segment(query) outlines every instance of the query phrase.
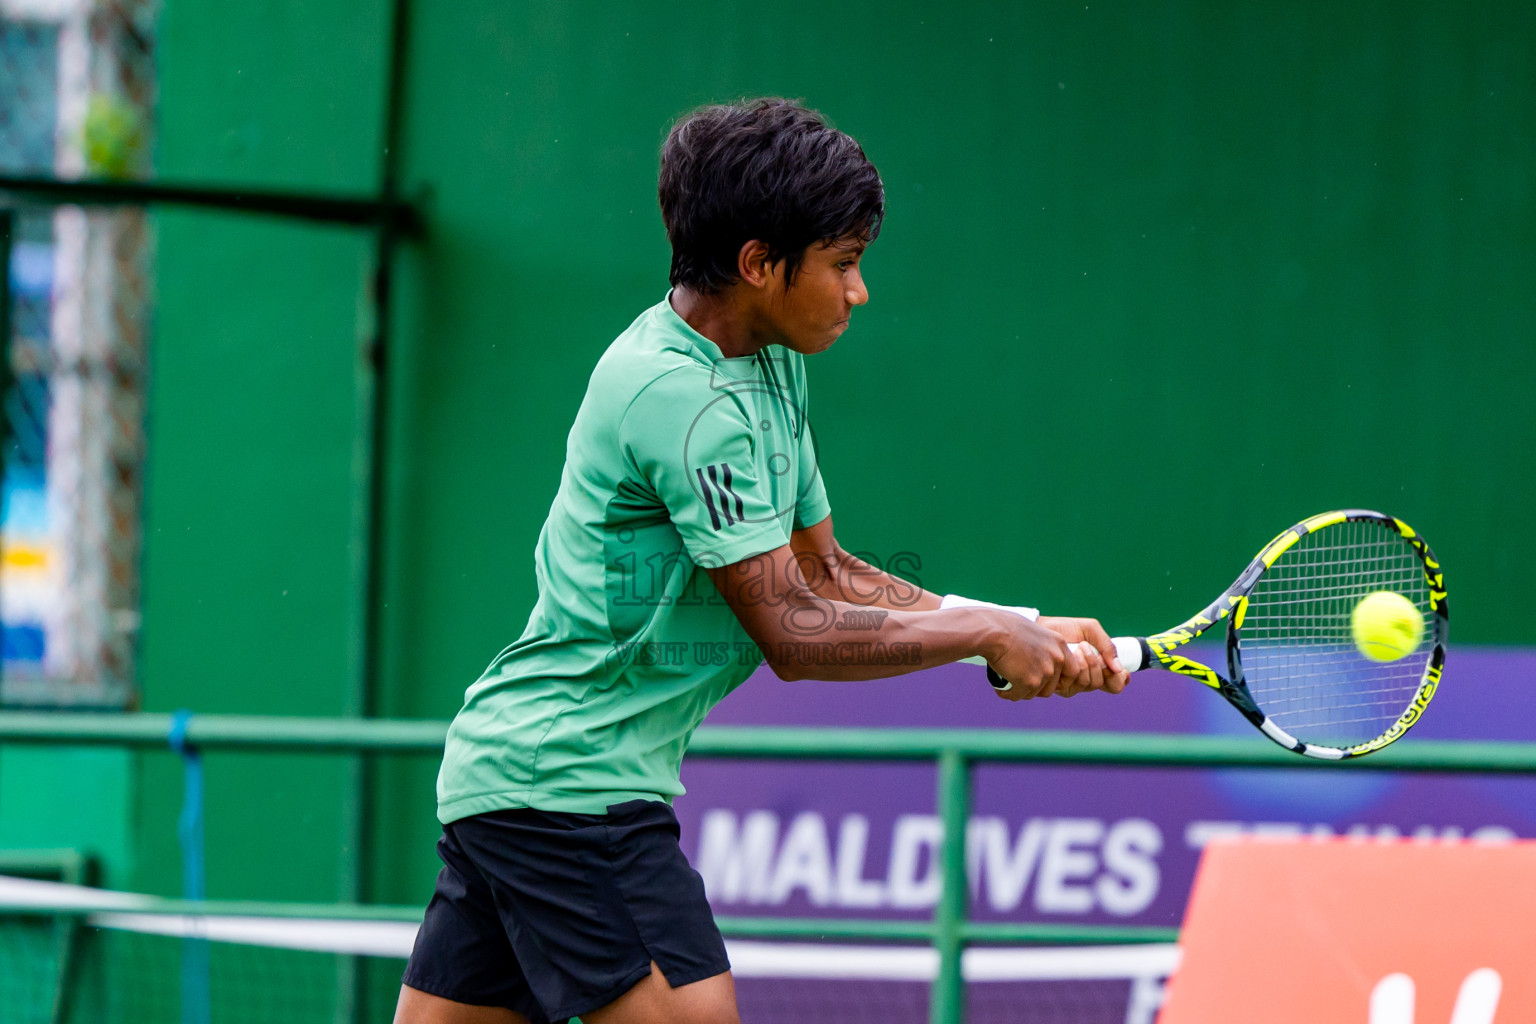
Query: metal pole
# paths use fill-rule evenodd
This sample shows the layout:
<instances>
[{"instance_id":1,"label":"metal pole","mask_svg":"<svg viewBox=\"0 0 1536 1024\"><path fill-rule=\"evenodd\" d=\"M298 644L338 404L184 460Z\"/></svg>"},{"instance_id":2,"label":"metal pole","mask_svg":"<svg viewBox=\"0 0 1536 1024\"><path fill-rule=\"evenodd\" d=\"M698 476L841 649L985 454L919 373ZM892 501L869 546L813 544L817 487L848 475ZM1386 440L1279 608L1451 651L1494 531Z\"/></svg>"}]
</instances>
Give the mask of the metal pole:
<instances>
[{"instance_id":1,"label":"metal pole","mask_svg":"<svg viewBox=\"0 0 1536 1024\"><path fill-rule=\"evenodd\" d=\"M408 203L380 198L272 191L229 187L213 187L154 182L85 180L62 180L50 177L0 174L0 193L41 205L75 205L87 207L145 207L161 205L182 206L306 220L364 228L390 224L409 236L421 228L416 210Z\"/></svg>"},{"instance_id":2,"label":"metal pole","mask_svg":"<svg viewBox=\"0 0 1536 1024\"><path fill-rule=\"evenodd\" d=\"M188 711L178 711L174 717L168 745L183 761L184 789L183 805L178 822L178 837L181 850L184 900L192 904L206 899L204 820L204 774L200 751L186 741L186 730L192 716ZM181 1024L212 1024L210 951L206 940L195 935L182 938L181 987Z\"/></svg>"},{"instance_id":3,"label":"metal pole","mask_svg":"<svg viewBox=\"0 0 1536 1024\"><path fill-rule=\"evenodd\" d=\"M943 830L940 864L942 888L934 919L934 943L939 955L939 966L930 997L930 1024L961 1024L965 1014L965 990L961 967L961 958L965 942L964 931L968 900L966 838L970 799L970 764L959 750L951 748L943 751L938 758L938 808Z\"/></svg>"},{"instance_id":4,"label":"metal pole","mask_svg":"<svg viewBox=\"0 0 1536 1024\"><path fill-rule=\"evenodd\" d=\"M1298 756L1260 738L1059 731L799 728L705 726L694 735L688 751L689 759L801 759L835 761L933 762L951 748L973 763L1068 764L1087 766L1153 766L1165 768L1251 768L1352 773L1369 772L1536 775L1536 743L1409 740L1363 758L1332 763ZM445 720L357 719L209 714L191 719L187 739L204 750L264 750L340 754L361 752L440 755L449 723ZM173 717L162 713L0 711L0 745L97 746L162 749L166 744Z\"/></svg>"},{"instance_id":5,"label":"metal pole","mask_svg":"<svg viewBox=\"0 0 1536 1024\"><path fill-rule=\"evenodd\" d=\"M371 325L359 371L359 460L364 474L354 500L355 520L359 528L353 539L360 547L361 562L354 576L355 634L353 684L346 709L349 717L372 718L379 713L385 574L389 409L390 323L395 257L402 231L396 219L385 219L379 225L371 285ZM342 864L342 898L364 903L372 894L375 865L371 850L378 773L370 758L355 757L348 768L349 797L343 811L345 835L351 849ZM387 77L383 114L383 151L380 169L380 201L391 210L398 206L401 123L410 22L409 0L392 0ZM338 971L337 1024L356 1024L379 1011L367 1005L368 986L361 960L344 957Z\"/></svg>"}]
</instances>

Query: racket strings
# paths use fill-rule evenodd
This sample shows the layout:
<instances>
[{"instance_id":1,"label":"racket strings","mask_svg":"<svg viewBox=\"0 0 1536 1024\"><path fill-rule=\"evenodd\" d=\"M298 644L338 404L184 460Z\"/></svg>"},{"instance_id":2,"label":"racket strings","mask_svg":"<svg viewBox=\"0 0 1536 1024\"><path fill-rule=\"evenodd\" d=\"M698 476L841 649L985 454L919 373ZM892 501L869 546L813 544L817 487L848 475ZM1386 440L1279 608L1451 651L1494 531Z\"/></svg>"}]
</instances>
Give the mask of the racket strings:
<instances>
[{"instance_id":1,"label":"racket strings","mask_svg":"<svg viewBox=\"0 0 1536 1024\"><path fill-rule=\"evenodd\" d=\"M1391 528L1377 521L1341 522L1306 535L1274 563L1253 588L1239 637L1240 655L1249 691L1265 714L1296 738L1310 744L1345 747L1371 740L1390 728L1419 690L1431 645L1427 639L1405 657L1385 663L1369 660L1355 647L1350 616L1361 599L1377 591L1392 591L1409 599L1426 623L1433 609L1423 564L1412 546Z\"/></svg>"}]
</instances>

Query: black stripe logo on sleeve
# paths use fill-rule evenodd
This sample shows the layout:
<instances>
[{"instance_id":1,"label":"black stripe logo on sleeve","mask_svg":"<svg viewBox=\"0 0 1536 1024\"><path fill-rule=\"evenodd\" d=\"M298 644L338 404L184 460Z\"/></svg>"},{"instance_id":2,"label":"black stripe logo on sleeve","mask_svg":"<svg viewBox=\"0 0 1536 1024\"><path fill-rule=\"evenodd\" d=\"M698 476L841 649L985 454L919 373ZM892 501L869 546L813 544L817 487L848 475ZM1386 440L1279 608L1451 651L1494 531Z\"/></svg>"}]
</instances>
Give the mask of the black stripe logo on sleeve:
<instances>
[{"instance_id":1,"label":"black stripe logo on sleeve","mask_svg":"<svg viewBox=\"0 0 1536 1024\"><path fill-rule=\"evenodd\" d=\"M695 469L699 480L701 492L708 509L713 529L717 531L721 530L721 523L717 513L710 486L705 477L703 469ZM712 465L710 469L711 477L713 473Z\"/></svg>"},{"instance_id":2,"label":"black stripe logo on sleeve","mask_svg":"<svg viewBox=\"0 0 1536 1024\"><path fill-rule=\"evenodd\" d=\"M729 487L730 477L728 466L723 463L718 465L711 465L707 467L707 472L710 482L714 487L719 501L720 511L727 527L735 524L736 520L731 514L730 505L731 500L734 496ZM724 470L725 487L721 485L718 470Z\"/></svg>"},{"instance_id":3,"label":"black stripe logo on sleeve","mask_svg":"<svg viewBox=\"0 0 1536 1024\"><path fill-rule=\"evenodd\" d=\"M695 470L713 528L717 531L722 530L722 516L727 527L745 519L743 501L733 488L733 477L728 464L720 463Z\"/></svg>"},{"instance_id":4,"label":"black stripe logo on sleeve","mask_svg":"<svg viewBox=\"0 0 1536 1024\"><path fill-rule=\"evenodd\" d=\"M734 492L732 485L732 475L728 464L720 464L723 475L724 494L735 501L735 515L737 520L744 520L744 507L741 497Z\"/></svg>"}]
</instances>

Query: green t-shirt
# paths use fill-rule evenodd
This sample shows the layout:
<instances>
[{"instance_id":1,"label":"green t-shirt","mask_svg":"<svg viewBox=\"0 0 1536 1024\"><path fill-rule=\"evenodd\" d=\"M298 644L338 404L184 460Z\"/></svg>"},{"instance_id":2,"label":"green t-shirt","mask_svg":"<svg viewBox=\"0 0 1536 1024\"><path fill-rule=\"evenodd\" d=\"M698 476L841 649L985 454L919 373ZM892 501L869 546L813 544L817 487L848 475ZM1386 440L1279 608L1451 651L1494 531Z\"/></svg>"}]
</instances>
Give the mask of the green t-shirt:
<instances>
[{"instance_id":1,"label":"green t-shirt","mask_svg":"<svg viewBox=\"0 0 1536 1024\"><path fill-rule=\"evenodd\" d=\"M444 823L477 813L516 807L598 814L613 804L635 799L669 800L683 792L678 769L690 736L712 707L750 675L763 658L700 566L727 565L785 545L792 530L816 524L830 514L807 417L803 356L776 345L749 357L725 359L717 346L687 325L665 299L635 320L598 361L568 439L561 484L534 550L538 598L522 636L500 654L467 692L465 704L451 725L438 782L438 815Z\"/></svg>"}]
</instances>

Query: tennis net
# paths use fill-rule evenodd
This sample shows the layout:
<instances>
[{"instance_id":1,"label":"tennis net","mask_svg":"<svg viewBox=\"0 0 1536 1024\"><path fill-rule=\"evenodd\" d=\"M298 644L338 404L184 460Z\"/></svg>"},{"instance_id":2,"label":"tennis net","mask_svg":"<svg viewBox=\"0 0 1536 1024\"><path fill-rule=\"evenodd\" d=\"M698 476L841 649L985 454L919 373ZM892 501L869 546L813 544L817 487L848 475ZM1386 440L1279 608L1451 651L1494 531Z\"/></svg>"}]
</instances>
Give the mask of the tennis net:
<instances>
[{"instance_id":1,"label":"tennis net","mask_svg":"<svg viewBox=\"0 0 1536 1024\"><path fill-rule=\"evenodd\" d=\"M21 1024L70 1024L99 1020L128 1024L311 1024L388 1020L416 929L419 909L213 902L194 904L63 884L0 877L0 1017ZM923 1024L938 960L930 947L734 940L728 940L742 1020L756 1024L846 1022ZM963 962L971 1024L1152 1024L1179 950L1171 945L1087 947L978 947L966 950Z\"/></svg>"}]
</instances>

